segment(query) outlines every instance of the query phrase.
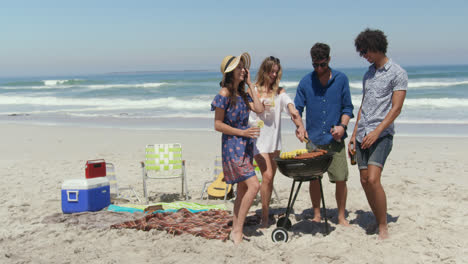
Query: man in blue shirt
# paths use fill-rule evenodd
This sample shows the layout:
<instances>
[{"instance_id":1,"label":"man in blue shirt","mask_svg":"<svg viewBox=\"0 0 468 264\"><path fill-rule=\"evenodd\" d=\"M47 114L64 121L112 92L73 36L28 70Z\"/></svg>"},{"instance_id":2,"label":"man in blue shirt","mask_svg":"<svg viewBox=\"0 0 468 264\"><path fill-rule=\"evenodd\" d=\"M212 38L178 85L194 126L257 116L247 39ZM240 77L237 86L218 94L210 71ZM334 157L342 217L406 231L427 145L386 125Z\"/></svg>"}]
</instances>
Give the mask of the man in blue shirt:
<instances>
[{"instance_id":1,"label":"man in blue shirt","mask_svg":"<svg viewBox=\"0 0 468 264\"><path fill-rule=\"evenodd\" d=\"M348 176L348 170L344 140L347 136L346 131L349 120L353 117L353 106L351 100L348 77L346 75L329 67L330 57L330 48L327 44L321 43L316 43L311 49L310 54L311 54L314 71L308 74L300 81L296 94L294 102L297 109L301 115L306 108L306 128L309 139L320 148L335 152L333 160L327 172L331 183L336 183L336 196L338 211L338 223L346 226L350 225L345 218L345 211L347 195L347 187L346 183ZM310 181L309 191L312 202L314 214L313 221L321 222L320 205L321 198L320 193L320 186L318 181Z\"/></svg>"}]
</instances>

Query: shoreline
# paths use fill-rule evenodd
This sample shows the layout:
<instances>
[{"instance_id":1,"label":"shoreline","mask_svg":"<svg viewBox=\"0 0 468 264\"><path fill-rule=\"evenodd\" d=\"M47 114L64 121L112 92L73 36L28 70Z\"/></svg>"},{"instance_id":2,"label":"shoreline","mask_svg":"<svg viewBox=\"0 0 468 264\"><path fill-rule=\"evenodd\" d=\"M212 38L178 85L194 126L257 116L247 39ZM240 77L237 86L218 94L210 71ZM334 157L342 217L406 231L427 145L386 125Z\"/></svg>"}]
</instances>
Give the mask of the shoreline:
<instances>
[{"instance_id":1,"label":"shoreline","mask_svg":"<svg viewBox=\"0 0 468 264\"><path fill-rule=\"evenodd\" d=\"M163 117L159 118L153 117L114 117L110 116L104 117L80 117L64 115L64 114L55 116L45 115L21 114L14 114L16 115L0 116L0 124L7 124L44 126L90 128L107 128L140 131L166 131L170 130L183 131L214 131L213 119L201 117ZM410 123L406 121L395 122L395 136L407 137L456 138L464 138L468 137L468 123L432 123L428 122L416 123ZM294 124L287 118L282 117L282 134L294 134L295 128ZM348 126L348 138L354 129L354 119L352 119Z\"/></svg>"}]
</instances>

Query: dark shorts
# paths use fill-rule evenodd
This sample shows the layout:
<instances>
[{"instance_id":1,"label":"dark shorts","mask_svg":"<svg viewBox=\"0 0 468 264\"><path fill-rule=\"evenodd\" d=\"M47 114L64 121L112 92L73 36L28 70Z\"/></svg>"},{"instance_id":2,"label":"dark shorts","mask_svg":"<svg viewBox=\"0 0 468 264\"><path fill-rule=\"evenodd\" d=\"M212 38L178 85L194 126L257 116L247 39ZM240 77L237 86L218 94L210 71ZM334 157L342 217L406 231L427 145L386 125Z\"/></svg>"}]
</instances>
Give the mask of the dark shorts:
<instances>
[{"instance_id":1,"label":"dark shorts","mask_svg":"<svg viewBox=\"0 0 468 264\"><path fill-rule=\"evenodd\" d=\"M378 139L370 148L366 149L361 149L361 143L357 141L356 156L359 170L368 169L368 165L372 165L377 166L383 169L385 163L387 158L391 151L393 143L393 135L387 135Z\"/></svg>"}]
</instances>

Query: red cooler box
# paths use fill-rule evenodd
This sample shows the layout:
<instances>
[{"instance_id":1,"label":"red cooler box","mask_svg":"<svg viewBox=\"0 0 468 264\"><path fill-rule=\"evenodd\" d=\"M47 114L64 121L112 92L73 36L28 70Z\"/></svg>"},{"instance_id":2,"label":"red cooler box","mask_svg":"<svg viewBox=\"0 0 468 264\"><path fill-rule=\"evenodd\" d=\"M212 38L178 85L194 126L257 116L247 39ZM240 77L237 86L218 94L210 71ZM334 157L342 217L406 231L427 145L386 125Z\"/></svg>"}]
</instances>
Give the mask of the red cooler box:
<instances>
[{"instance_id":1,"label":"red cooler box","mask_svg":"<svg viewBox=\"0 0 468 264\"><path fill-rule=\"evenodd\" d=\"M106 177L106 164L104 160L103 159L99 159L97 160L91 160L87 161L85 169L86 178Z\"/></svg>"}]
</instances>

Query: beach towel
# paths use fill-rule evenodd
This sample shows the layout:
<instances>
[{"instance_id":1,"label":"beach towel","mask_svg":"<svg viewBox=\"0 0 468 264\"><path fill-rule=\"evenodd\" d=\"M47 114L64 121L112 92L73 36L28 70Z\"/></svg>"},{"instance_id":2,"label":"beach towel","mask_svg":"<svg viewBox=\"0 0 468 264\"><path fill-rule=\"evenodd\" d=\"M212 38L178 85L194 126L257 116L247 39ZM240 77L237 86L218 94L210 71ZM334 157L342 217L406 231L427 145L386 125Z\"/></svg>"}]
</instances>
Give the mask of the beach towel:
<instances>
[{"instance_id":1,"label":"beach towel","mask_svg":"<svg viewBox=\"0 0 468 264\"><path fill-rule=\"evenodd\" d=\"M162 230L174 235L178 235L186 233L210 239L218 239L224 241L228 239L231 228L229 224L232 219L228 211L222 210L212 210L195 213L190 212L188 209L184 208L174 212L167 212L150 214L140 219L133 221L129 221L119 224L115 224L110 227L116 229L127 228L148 231L152 229Z\"/></svg>"},{"instance_id":2,"label":"beach towel","mask_svg":"<svg viewBox=\"0 0 468 264\"><path fill-rule=\"evenodd\" d=\"M232 224L232 217L228 211L224 210L212 210L195 213L190 212L188 209L184 208L173 213L169 212L149 214L142 218L132 221L128 221L118 224L111 225L111 228L119 229L126 228L148 231L152 229L155 229L168 232L169 234L178 235L186 233L210 239L218 239L224 241L228 239ZM260 216L254 213L252 215L247 217L244 225L258 225L260 222Z\"/></svg>"},{"instance_id":3,"label":"beach towel","mask_svg":"<svg viewBox=\"0 0 468 264\"><path fill-rule=\"evenodd\" d=\"M185 202L179 201L181 202L165 203L159 203L147 205L123 204L125 205L109 205L107 211L120 212L132 212L130 213L139 212L143 212L149 207L162 206L162 210L153 210L150 212L154 213L175 212L183 208L187 209L193 213L215 209L216 210L226 210L227 208L225 204L211 205L207 205L190 202Z\"/></svg>"}]
</instances>

